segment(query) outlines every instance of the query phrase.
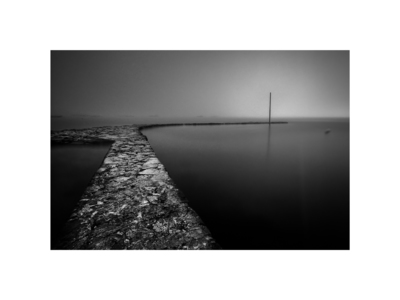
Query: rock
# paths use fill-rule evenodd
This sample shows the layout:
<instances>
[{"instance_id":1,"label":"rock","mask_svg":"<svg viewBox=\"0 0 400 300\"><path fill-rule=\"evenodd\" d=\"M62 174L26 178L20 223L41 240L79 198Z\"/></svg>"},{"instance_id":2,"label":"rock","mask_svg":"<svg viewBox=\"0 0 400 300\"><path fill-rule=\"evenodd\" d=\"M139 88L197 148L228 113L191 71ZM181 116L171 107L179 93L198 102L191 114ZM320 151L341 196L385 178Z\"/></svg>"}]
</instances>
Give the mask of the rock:
<instances>
[{"instance_id":1,"label":"rock","mask_svg":"<svg viewBox=\"0 0 400 300\"><path fill-rule=\"evenodd\" d=\"M125 190L123 193L126 195L130 196L135 195L135 194L136 193L131 190Z\"/></svg>"},{"instance_id":2,"label":"rock","mask_svg":"<svg viewBox=\"0 0 400 300\"><path fill-rule=\"evenodd\" d=\"M151 169L158 168L159 164L146 164L148 165L143 165L144 170L145 169L148 169L153 168Z\"/></svg>"},{"instance_id":3,"label":"rock","mask_svg":"<svg viewBox=\"0 0 400 300\"><path fill-rule=\"evenodd\" d=\"M104 164L112 164L113 162L110 158L106 158L104 161Z\"/></svg>"},{"instance_id":4,"label":"rock","mask_svg":"<svg viewBox=\"0 0 400 300\"><path fill-rule=\"evenodd\" d=\"M146 200L142 201L139 205L141 207L148 206L149 204L150 203Z\"/></svg>"},{"instance_id":5,"label":"rock","mask_svg":"<svg viewBox=\"0 0 400 300\"><path fill-rule=\"evenodd\" d=\"M157 202L157 197L155 196L149 196L148 198L147 196L147 199L150 203L155 204L153 203Z\"/></svg>"},{"instance_id":6,"label":"rock","mask_svg":"<svg viewBox=\"0 0 400 300\"><path fill-rule=\"evenodd\" d=\"M119 182L119 183L124 182L130 179L129 177L124 177L120 176L122 177L117 177L113 179L114 181Z\"/></svg>"},{"instance_id":7,"label":"rock","mask_svg":"<svg viewBox=\"0 0 400 300\"><path fill-rule=\"evenodd\" d=\"M169 177L168 176L166 173L161 173L160 171L160 173L156 175L151 178L152 181L160 181L164 182L168 180Z\"/></svg>"},{"instance_id":8,"label":"rock","mask_svg":"<svg viewBox=\"0 0 400 300\"><path fill-rule=\"evenodd\" d=\"M160 171L156 169L147 169L141 172L138 173L141 175L154 175L159 173Z\"/></svg>"},{"instance_id":9,"label":"rock","mask_svg":"<svg viewBox=\"0 0 400 300\"><path fill-rule=\"evenodd\" d=\"M160 162L158 159L154 158L153 158L149 160L143 165L143 168L147 169L150 168L154 168L159 167L157 166L161 163Z\"/></svg>"}]
</instances>

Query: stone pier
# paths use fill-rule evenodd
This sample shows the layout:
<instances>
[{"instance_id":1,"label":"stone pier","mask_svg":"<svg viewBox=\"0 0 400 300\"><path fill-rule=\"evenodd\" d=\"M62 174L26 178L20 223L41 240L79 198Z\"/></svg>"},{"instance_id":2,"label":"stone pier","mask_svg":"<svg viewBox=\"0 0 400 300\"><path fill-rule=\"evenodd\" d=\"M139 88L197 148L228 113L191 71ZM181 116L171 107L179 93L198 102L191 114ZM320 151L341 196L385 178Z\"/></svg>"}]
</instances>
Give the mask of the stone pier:
<instances>
[{"instance_id":1,"label":"stone pier","mask_svg":"<svg viewBox=\"0 0 400 300\"><path fill-rule=\"evenodd\" d=\"M78 130L64 130L51 133L51 142L59 144L89 144L110 141L114 141L100 168L94 176L83 194L70 218L64 227L62 236L57 244L57 249L220 249L208 230L182 193L178 190L162 164L157 158L146 137L142 135L137 125L100 127Z\"/></svg>"}]
</instances>

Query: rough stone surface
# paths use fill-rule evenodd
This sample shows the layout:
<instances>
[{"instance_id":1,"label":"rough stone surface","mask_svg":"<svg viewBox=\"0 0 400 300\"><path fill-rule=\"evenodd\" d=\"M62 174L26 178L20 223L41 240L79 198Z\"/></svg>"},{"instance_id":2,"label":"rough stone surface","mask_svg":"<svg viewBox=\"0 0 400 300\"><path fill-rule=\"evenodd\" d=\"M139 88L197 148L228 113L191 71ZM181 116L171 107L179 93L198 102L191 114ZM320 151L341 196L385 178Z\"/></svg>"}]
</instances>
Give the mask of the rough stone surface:
<instances>
[{"instance_id":1,"label":"rough stone surface","mask_svg":"<svg viewBox=\"0 0 400 300\"><path fill-rule=\"evenodd\" d=\"M214 240L195 211L191 209L182 193L175 186L161 162L156 158L155 154L147 140L140 132L138 126L127 126L101 127L78 130L64 130L51 133L51 142L59 144L70 144L101 143L109 141L114 141L102 165L94 176L82 196L69 220L65 225L62 236L58 243L57 249L219 249L218 245Z\"/></svg>"}]
</instances>

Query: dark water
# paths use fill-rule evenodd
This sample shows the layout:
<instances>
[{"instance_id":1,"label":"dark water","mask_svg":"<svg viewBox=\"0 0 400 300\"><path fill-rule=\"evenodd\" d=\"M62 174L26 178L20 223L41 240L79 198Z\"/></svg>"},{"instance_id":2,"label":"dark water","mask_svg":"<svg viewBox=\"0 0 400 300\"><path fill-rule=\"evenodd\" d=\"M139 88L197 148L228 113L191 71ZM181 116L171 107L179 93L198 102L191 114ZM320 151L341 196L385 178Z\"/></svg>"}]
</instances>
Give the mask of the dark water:
<instances>
[{"instance_id":1,"label":"dark water","mask_svg":"<svg viewBox=\"0 0 400 300\"><path fill-rule=\"evenodd\" d=\"M225 249L349 249L349 122L301 122L287 124L261 125L184 126L174 127L165 127L143 130L150 142L158 157L166 167L173 180L189 199L189 203L201 217L219 244ZM324 133L329 127L330 133Z\"/></svg>"},{"instance_id":2,"label":"dark water","mask_svg":"<svg viewBox=\"0 0 400 300\"><path fill-rule=\"evenodd\" d=\"M52 145L51 150L51 248L54 248L56 241L59 236L61 228L71 215L73 210L94 174L100 166L111 145L112 144L88 145Z\"/></svg>"}]
</instances>

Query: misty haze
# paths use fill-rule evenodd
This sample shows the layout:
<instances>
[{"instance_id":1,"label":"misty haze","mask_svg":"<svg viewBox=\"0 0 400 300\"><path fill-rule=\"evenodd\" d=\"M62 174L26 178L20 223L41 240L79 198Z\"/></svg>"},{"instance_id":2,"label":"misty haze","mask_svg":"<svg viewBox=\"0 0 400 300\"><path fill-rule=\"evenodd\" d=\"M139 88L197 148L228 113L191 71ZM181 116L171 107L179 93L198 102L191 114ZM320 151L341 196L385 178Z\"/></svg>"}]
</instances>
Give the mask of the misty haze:
<instances>
[{"instance_id":1,"label":"misty haze","mask_svg":"<svg viewBox=\"0 0 400 300\"><path fill-rule=\"evenodd\" d=\"M349 225L349 51L51 51L51 249L279 249L350 249Z\"/></svg>"}]
</instances>

